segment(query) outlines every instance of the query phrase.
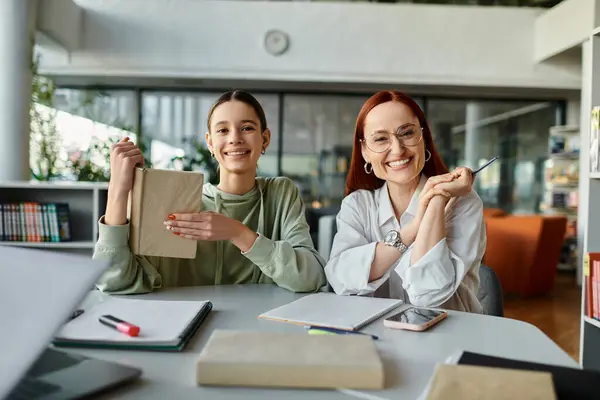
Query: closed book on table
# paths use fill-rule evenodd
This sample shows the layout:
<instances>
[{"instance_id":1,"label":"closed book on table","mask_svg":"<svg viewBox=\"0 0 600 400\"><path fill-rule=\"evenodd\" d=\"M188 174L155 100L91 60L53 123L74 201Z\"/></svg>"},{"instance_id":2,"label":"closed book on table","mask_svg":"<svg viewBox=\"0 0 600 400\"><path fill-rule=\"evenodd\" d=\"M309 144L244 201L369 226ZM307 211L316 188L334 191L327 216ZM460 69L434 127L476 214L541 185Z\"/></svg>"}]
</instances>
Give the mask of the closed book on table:
<instances>
[{"instance_id":1,"label":"closed book on table","mask_svg":"<svg viewBox=\"0 0 600 400\"><path fill-rule=\"evenodd\" d=\"M178 171L141 168L135 168L134 181L129 201L130 239L130 248L133 253L139 255L192 259L196 257L197 245L196 241L183 238L176 235L166 229L164 223L170 213L196 213L202 210L202 192L204 180L204 174L197 172Z\"/></svg>"},{"instance_id":2,"label":"closed book on table","mask_svg":"<svg viewBox=\"0 0 600 400\"><path fill-rule=\"evenodd\" d=\"M263 313L258 318L311 326L316 326L355 331L378 319L402 304L402 300L357 296L340 296L334 293L327 293L321 292L304 296L294 301Z\"/></svg>"},{"instance_id":3,"label":"closed book on table","mask_svg":"<svg viewBox=\"0 0 600 400\"><path fill-rule=\"evenodd\" d=\"M555 400L556 397L551 373L546 372L517 370L477 366L459 365L448 365L442 364L437 366L431 382L426 400L513 400L517 399L538 400Z\"/></svg>"},{"instance_id":4,"label":"closed book on table","mask_svg":"<svg viewBox=\"0 0 600 400\"><path fill-rule=\"evenodd\" d=\"M594 370L569 367L511 359L464 351L457 361L459 365L468 365L485 366L509 369L527 370L549 372L553 378L556 395L558 400L596 400L600 398L598 386L600 379L600 372Z\"/></svg>"},{"instance_id":5,"label":"closed book on table","mask_svg":"<svg viewBox=\"0 0 600 400\"><path fill-rule=\"evenodd\" d=\"M207 342L198 359L196 369L197 383L201 385L294 388L325 388L378 389L384 388L384 368L376 348L370 336L357 334L347 335L326 335L312 336L305 333L290 333L243 331L215 330Z\"/></svg>"}]
</instances>

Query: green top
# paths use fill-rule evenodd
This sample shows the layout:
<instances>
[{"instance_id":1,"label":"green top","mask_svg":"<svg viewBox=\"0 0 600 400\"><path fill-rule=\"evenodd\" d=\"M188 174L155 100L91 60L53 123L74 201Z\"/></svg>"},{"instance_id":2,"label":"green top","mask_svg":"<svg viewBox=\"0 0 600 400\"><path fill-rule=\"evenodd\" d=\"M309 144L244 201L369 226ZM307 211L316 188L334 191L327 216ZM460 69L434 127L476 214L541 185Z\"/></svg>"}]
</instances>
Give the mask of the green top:
<instances>
[{"instance_id":1,"label":"green top","mask_svg":"<svg viewBox=\"0 0 600 400\"><path fill-rule=\"evenodd\" d=\"M133 255L128 247L129 224L114 226L104 225L102 216L99 222L99 239L95 246L94 259L110 261L111 265L96 285L100 290L116 294L144 293L165 287L226 284L273 283L292 291L299 292L317 291L326 284L324 269L325 262L314 248L304 213L304 206L297 188L289 178L257 178L253 189L242 195L235 195L223 192L211 184L205 184L203 188L203 210L211 210L238 220L259 234L252 248L244 254L229 241L199 241L196 259L186 259Z\"/></svg>"}]
</instances>

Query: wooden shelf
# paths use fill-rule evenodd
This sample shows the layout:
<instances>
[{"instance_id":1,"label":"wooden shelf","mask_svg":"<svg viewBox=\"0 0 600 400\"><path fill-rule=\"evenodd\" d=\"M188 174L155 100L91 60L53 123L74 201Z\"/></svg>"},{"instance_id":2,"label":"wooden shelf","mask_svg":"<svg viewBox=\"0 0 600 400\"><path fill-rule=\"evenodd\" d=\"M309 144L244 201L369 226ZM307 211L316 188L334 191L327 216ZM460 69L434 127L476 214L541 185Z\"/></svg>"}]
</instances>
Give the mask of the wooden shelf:
<instances>
[{"instance_id":1,"label":"wooden shelf","mask_svg":"<svg viewBox=\"0 0 600 400\"><path fill-rule=\"evenodd\" d=\"M567 134L576 135L580 135L580 132L579 125L561 125L559 126L555 126L551 127L549 131L550 135L558 135L558 136Z\"/></svg>"},{"instance_id":2,"label":"wooden shelf","mask_svg":"<svg viewBox=\"0 0 600 400\"><path fill-rule=\"evenodd\" d=\"M563 189L567 190L578 189L579 183L579 181L560 182L556 182L548 181L546 187L549 189Z\"/></svg>"},{"instance_id":3,"label":"wooden shelf","mask_svg":"<svg viewBox=\"0 0 600 400\"><path fill-rule=\"evenodd\" d=\"M92 241L82 241L60 242L20 242L0 241L0 245L10 246L25 247L40 248L53 249L93 249L96 243Z\"/></svg>"},{"instance_id":4,"label":"wooden shelf","mask_svg":"<svg viewBox=\"0 0 600 400\"><path fill-rule=\"evenodd\" d=\"M586 316L585 318L584 316L584 321L599 328L600 328L600 321Z\"/></svg>"},{"instance_id":5,"label":"wooden shelf","mask_svg":"<svg viewBox=\"0 0 600 400\"><path fill-rule=\"evenodd\" d=\"M39 189L60 189L79 190L102 189L108 189L108 183L98 182L83 182L61 181L53 181L49 182L37 181L0 181L0 188L5 188Z\"/></svg>"},{"instance_id":6,"label":"wooden shelf","mask_svg":"<svg viewBox=\"0 0 600 400\"><path fill-rule=\"evenodd\" d=\"M576 271L576 265L564 263L559 263L557 266L557 270L560 271L567 272L571 272Z\"/></svg>"},{"instance_id":7,"label":"wooden shelf","mask_svg":"<svg viewBox=\"0 0 600 400\"><path fill-rule=\"evenodd\" d=\"M566 153L551 153L549 154L549 158L556 160L562 160L575 161L579 160L580 156L579 153L573 152L568 152Z\"/></svg>"}]
</instances>

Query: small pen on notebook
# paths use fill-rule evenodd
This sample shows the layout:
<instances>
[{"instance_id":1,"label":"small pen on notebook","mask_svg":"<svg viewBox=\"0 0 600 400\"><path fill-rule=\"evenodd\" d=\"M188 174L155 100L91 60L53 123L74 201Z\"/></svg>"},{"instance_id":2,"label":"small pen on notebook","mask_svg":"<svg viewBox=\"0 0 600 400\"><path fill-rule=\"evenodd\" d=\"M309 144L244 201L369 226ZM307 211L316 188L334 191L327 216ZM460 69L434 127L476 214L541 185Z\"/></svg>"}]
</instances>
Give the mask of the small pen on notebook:
<instances>
[{"instance_id":1,"label":"small pen on notebook","mask_svg":"<svg viewBox=\"0 0 600 400\"><path fill-rule=\"evenodd\" d=\"M372 339L377 340L379 338L375 335L357 331L353 331L331 328L327 327L315 326L309 326L306 328L310 331L309 332L313 331L330 333L335 334L357 334L362 335L371 336Z\"/></svg>"},{"instance_id":2,"label":"small pen on notebook","mask_svg":"<svg viewBox=\"0 0 600 400\"><path fill-rule=\"evenodd\" d=\"M104 315L99 318L99 322L116 330L129 336L134 337L139 335L140 329L139 327L135 325L122 320L110 315Z\"/></svg>"}]
</instances>

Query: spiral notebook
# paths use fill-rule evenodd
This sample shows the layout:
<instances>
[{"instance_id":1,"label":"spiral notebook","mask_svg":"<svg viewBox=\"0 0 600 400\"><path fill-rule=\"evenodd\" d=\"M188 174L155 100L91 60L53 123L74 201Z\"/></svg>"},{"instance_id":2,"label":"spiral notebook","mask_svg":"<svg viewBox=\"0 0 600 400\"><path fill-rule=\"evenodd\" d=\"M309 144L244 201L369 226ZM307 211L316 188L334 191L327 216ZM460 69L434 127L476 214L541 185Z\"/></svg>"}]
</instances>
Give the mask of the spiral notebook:
<instances>
[{"instance_id":1,"label":"spiral notebook","mask_svg":"<svg viewBox=\"0 0 600 400\"><path fill-rule=\"evenodd\" d=\"M316 293L302 298L259 315L260 318L312 326L319 326L347 330L357 330L376 320L402 304L402 300L370 297L352 296L343 296L332 293Z\"/></svg>"},{"instance_id":2,"label":"spiral notebook","mask_svg":"<svg viewBox=\"0 0 600 400\"><path fill-rule=\"evenodd\" d=\"M165 351L182 351L186 345L212 309L212 303L208 301L180 301L150 300L114 297L104 297L100 302L84 309L82 313L65 324L52 341L55 346L73 347L108 348L135 349ZM130 337L100 323L98 318L102 315L111 315L140 327L140 334L136 337Z\"/></svg>"}]
</instances>

